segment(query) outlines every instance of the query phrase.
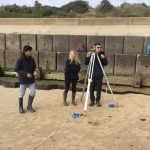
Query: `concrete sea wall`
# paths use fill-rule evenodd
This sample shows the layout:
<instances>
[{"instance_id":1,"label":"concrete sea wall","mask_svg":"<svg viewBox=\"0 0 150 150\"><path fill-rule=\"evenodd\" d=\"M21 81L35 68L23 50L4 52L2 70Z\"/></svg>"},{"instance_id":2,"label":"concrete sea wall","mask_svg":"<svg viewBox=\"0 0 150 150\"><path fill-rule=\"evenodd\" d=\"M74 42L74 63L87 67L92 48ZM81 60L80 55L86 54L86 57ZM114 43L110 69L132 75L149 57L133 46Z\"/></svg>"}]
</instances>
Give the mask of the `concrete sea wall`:
<instances>
[{"instance_id":1,"label":"concrete sea wall","mask_svg":"<svg viewBox=\"0 0 150 150\"><path fill-rule=\"evenodd\" d=\"M106 72L110 79L110 82L114 84L136 85L141 84L146 86L150 85L149 79L150 75L150 56L146 54L146 48L150 41L150 37L136 36L102 36L68 35L55 35L33 34L0 34L0 65L3 67L14 68L23 46L27 44L33 46L33 56L36 60L37 66L41 67L46 70L47 65L51 70L58 71L63 71L64 67L64 61L68 58L68 54L69 50L74 49L78 51L79 58L81 62L82 70L86 70L86 66L84 64L84 60L87 53L91 48L96 41L102 43L103 49L108 59L109 65L105 69Z\"/></svg>"}]
</instances>

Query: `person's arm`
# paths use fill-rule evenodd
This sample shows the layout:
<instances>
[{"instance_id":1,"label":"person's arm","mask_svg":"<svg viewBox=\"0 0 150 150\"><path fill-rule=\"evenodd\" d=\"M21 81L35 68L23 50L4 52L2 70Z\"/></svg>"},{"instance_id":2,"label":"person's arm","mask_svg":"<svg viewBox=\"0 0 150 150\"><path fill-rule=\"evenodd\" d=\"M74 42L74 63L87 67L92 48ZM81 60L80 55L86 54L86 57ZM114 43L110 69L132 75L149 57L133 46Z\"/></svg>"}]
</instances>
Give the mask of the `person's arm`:
<instances>
[{"instance_id":1,"label":"person's arm","mask_svg":"<svg viewBox=\"0 0 150 150\"><path fill-rule=\"evenodd\" d=\"M69 64L68 59L65 63L65 67L64 70L65 72L69 72L70 71L69 66Z\"/></svg>"},{"instance_id":2,"label":"person's arm","mask_svg":"<svg viewBox=\"0 0 150 150\"><path fill-rule=\"evenodd\" d=\"M19 74L21 75L25 75L25 77L28 73L23 70L22 69L22 60L20 59L18 59L15 67L15 71Z\"/></svg>"},{"instance_id":3,"label":"person's arm","mask_svg":"<svg viewBox=\"0 0 150 150\"><path fill-rule=\"evenodd\" d=\"M84 64L87 65L89 64L92 53L90 52L88 52L86 57L85 60Z\"/></svg>"},{"instance_id":4,"label":"person's arm","mask_svg":"<svg viewBox=\"0 0 150 150\"><path fill-rule=\"evenodd\" d=\"M99 55L101 56L101 62L103 66L107 66L108 64L108 62L106 56L103 54Z\"/></svg>"}]
</instances>

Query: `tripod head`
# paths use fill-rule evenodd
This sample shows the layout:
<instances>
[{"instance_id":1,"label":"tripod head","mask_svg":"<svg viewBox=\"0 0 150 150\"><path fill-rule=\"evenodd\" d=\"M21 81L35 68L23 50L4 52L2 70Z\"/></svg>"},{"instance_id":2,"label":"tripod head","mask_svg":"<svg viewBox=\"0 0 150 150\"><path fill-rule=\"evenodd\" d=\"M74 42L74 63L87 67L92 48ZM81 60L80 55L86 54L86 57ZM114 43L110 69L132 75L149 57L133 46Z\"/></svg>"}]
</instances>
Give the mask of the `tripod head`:
<instances>
[{"instance_id":1,"label":"tripod head","mask_svg":"<svg viewBox=\"0 0 150 150\"><path fill-rule=\"evenodd\" d=\"M91 53L95 53L96 47L97 46L92 46L91 49ZM100 51L99 54L102 55L100 54L105 54L104 51Z\"/></svg>"},{"instance_id":2,"label":"tripod head","mask_svg":"<svg viewBox=\"0 0 150 150\"><path fill-rule=\"evenodd\" d=\"M96 47L97 46L92 46L91 49L91 51L95 51Z\"/></svg>"}]
</instances>

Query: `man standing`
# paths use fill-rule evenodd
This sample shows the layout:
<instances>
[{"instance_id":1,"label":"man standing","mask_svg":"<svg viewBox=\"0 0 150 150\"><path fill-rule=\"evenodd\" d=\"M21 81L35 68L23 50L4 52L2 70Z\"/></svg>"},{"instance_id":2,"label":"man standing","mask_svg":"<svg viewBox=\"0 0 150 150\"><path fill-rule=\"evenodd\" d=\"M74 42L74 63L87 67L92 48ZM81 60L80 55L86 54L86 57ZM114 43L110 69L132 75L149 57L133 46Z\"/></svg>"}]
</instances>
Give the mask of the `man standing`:
<instances>
[{"instance_id":1,"label":"man standing","mask_svg":"<svg viewBox=\"0 0 150 150\"><path fill-rule=\"evenodd\" d=\"M96 99L96 103L98 107L101 107L100 98L101 100L101 91L102 87L103 73L99 62L97 56L98 56L101 62L102 66L107 66L108 63L103 51L102 50L102 45L99 43L95 43L95 53L96 55L94 65L93 72L92 81L90 87L90 96L91 104L90 102L89 106L93 106L95 102ZM87 57L85 59L85 64L88 65L90 61L91 55L93 53L89 52L87 55ZM94 91L96 90L97 93L96 98L95 100Z\"/></svg>"},{"instance_id":2,"label":"man standing","mask_svg":"<svg viewBox=\"0 0 150 150\"><path fill-rule=\"evenodd\" d=\"M28 100L28 104L27 109L31 112L35 112L35 111L32 107L33 100L36 92L35 88L35 84L36 68L36 64L34 58L32 56L32 47L28 45L26 45L23 47L23 51L22 55L17 61L15 70L18 72L19 76L19 82L20 86L19 93L19 111L20 113L24 113L23 104L23 98L25 94L26 88L28 87L30 91L29 97Z\"/></svg>"}]
</instances>

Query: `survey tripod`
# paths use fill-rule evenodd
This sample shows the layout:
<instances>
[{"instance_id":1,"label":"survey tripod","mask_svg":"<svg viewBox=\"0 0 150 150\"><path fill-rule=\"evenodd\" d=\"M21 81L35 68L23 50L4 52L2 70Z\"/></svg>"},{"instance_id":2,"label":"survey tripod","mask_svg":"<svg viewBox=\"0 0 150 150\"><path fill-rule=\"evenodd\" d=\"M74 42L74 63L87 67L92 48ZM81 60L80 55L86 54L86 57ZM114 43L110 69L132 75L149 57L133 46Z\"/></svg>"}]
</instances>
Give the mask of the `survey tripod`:
<instances>
[{"instance_id":1,"label":"survey tripod","mask_svg":"<svg viewBox=\"0 0 150 150\"><path fill-rule=\"evenodd\" d=\"M91 56L87 71L85 80L82 94L81 101L82 101L84 93L87 80L88 79L87 91L86 96L84 108L85 113L87 110L88 101L90 90L90 86L92 81L94 66L95 62L95 58L97 57L99 64L102 70L104 76L106 80L106 82L111 94L112 94L113 99L114 103L113 105L116 107L118 107L118 105L116 101L115 97L111 88L110 84L106 75L100 59L98 55L99 54L93 53Z\"/></svg>"}]
</instances>

